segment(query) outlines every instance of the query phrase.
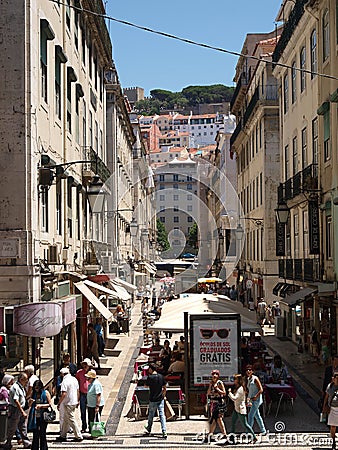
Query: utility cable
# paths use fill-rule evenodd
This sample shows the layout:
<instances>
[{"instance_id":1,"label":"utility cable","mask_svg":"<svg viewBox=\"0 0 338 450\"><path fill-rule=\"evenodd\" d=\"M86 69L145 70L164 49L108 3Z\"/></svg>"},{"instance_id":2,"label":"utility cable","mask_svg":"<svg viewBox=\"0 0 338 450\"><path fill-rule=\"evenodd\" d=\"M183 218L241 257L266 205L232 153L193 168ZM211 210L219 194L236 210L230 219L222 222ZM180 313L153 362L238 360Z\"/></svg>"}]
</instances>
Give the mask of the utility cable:
<instances>
[{"instance_id":1,"label":"utility cable","mask_svg":"<svg viewBox=\"0 0 338 450\"><path fill-rule=\"evenodd\" d=\"M115 18L106 14L97 13L86 9L66 4L56 0L49 0L51 2L70 7L79 12L83 12L89 14L108 20L125 25L144 31L179 41L196 46L236 56L254 60L268 64L273 64L274 66L278 66L310 74L313 76L317 76L334 80L338 80L338 77L331 75L322 73L277 62L270 61L253 55L247 55L239 52L233 51L192 40L168 33L139 25L133 23L125 20Z\"/></svg>"}]
</instances>

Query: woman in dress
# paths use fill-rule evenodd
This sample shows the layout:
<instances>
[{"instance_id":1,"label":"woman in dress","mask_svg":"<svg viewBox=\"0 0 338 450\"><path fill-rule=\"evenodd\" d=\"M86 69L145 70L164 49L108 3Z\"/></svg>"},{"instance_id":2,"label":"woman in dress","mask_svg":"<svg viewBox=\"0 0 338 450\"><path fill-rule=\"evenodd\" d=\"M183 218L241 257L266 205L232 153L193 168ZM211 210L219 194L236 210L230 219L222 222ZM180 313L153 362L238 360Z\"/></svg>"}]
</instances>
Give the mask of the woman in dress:
<instances>
[{"instance_id":1,"label":"woman in dress","mask_svg":"<svg viewBox=\"0 0 338 450\"><path fill-rule=\"evenodd\" d=\"M85 374L85 376L88 381L87 403L88 413L89 430L91 431L92 422L94 422L96 414L101 415L104 405L103 389L102 385L97 378L96 371L92 369Z\"/></svg>"},{"instance_id":2,"label":"woman in dress","mask_svg":"<svg viewBox=\"0 0 338 450\"><path fill-rule=\"evenodd\" d=\"M234 409L232 415L231 433L235 433L236 425L238 419L239 419L246 432L252 436L252 441L254 444L257 440L256 436L251 426L248 424L246 415L247 413L246 400L246 396L245 391L243 385L243 378L241 374L235 374L234 377L234 389L233 393L230 387L228 392L230 399L234 401Z\"/></svg>"},{"instance_id":3,"label":"woman in dress","mask_svg":"<svg viewBox=\"0 0 338 450\"><path fill-rule=\"evenodd\" d=\"M41 380L36 380L33 385L33 390L30 402L31 406L28 419L28 430L33 432L33 437L31 449L34 450L47 450L48 448L47 444L46 431L48 423L44 421L43 417L43 413L47 408L51 407L51 397L49 392L45 390L43 384Z\"/></svg>"},{"instance_id":4,"label":"woman in dress","mask_svg":"<svg viewBox=\"0 0 338 450\"><path fill-rule=\"evenodd\" d=\"M330 428L330 435L332 439L332 449L336 449L336 441L335 437L336 433L336 428L338 425L338 372L334 372L331 383L327 387L324 400L323 413L328 413L328 418L327 423Z\"/></svg>"},{"instance_id":5,"label":"woman in dress","mask_svg":"<svg viewBox=\"0 0 338 450\"><path fill-rule=\"evenodd\" d=\"M114 317L117 321L117 327L118 329L117 334L120 334L122 330L122 323L125 317L125 312L121 304L118 304L116 307L115 311L113 314Z\"/></svg>"},{"instance_id":6,"label":"woman in dress","mask_svg":"<svg viewBox=\"0 0 338 450\"><path fill-rule=\"evenodd\" d=\"M250 364L246 368L246 379L247 393L247 404L250 405L250 410L248 416L248 423L251 428L253 428L255 418L260 429L260 431L264 436L266 433L266 429L262 418L259 409L263 402L263 388L260 379L253 372L253 368Z\"/></svg>"},{"instance_id":7,"label":"woman in dress","mask_svg":"<svg viewBox=\"0 0 338 450\"><path fill-rule=\"evenodd\" d=\"M219 378L220 373L219 370L214 370L210 373L212 377L208 388L207 395L210 402L210 429L209 440L215 430L217 423L225 439L226 438L227 432L223 421L224 411L222 407L224 407L226 394L225 388L223 382Z\"/></svg>"}]
</instances>

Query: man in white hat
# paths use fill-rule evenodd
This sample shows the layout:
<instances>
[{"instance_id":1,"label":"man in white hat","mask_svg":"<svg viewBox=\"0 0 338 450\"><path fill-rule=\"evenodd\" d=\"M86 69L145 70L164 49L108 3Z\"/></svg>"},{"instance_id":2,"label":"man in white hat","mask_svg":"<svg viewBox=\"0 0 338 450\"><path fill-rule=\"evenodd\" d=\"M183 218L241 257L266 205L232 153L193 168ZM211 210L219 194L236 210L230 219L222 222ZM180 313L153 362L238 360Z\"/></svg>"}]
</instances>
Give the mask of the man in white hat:
<instances>
[{"instance_id":1,"label":"man in white hat","mask_svg":"<svg viewBox=\"0 0 338 450\"><path fill-rule=\"evenodd\" d=\"M92 363L89 358L85 358L81 363L82 368L78 370L76 374L76 378L79 382L80 400L80 408L82 427L81 432L87 432L87 400L88 384L88 380L85 376L92 367Z\"/></svg>"},{"instance_id":2,"label":"man in white hat","mask_svg":"<svg viewBox=\"0 0 338 450\"><path fill-rule=\"evenodd\" d=\"M64 405L64 414L62 426L60 436L55 439L60 442L67 442L67 433L70 427L72 428L75 436L74 440L77 442L81 442L84 439L77 424L75 418L75 411L79 404L80 395L79 390L79 384L76 378L71 375L68 368L63 368L59 371L63 377L63 380L61 384L61 395L59 401L57 405L58 410L60 410L61 405Z\"/></svg>"}]
</instances>

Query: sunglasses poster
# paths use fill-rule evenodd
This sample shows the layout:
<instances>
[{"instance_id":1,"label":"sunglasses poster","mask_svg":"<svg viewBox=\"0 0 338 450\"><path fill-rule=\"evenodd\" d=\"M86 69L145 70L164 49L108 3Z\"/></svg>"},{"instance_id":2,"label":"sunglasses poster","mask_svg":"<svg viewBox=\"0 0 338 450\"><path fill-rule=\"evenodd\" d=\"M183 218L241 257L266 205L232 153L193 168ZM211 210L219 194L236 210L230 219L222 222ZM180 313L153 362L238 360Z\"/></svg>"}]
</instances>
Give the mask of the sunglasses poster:
<instances>
[{"instance_id":1,"label":"sunglasses poster","mask_svg":"<svg viewBox=\"0 0 338 450\"><path fill-rule=\"evenodd\" d=\"M190 315L191 348L193 384L194 387L205 386L210 380L210 375L212 370L217 369L220 371L220 378L225 381L229 381L238 370L239 364L240 315L236 314L223 314L221 315L208 314L201 316Z\"/></svg>"}]
</instances>

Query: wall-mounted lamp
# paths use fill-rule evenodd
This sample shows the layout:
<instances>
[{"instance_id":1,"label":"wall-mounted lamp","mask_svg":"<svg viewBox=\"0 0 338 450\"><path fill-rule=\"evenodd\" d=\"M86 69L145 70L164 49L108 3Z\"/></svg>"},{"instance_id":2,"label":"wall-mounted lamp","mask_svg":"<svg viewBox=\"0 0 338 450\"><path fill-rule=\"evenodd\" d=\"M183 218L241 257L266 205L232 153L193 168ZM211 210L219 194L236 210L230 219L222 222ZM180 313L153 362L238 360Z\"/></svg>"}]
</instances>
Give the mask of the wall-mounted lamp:
<instances>
[{"instance_id":1,"label":"wall-mounted lamp","mask_svg":"<svg viewBox=\"0 0 338 450\"><path fill-rule=\"evenodd\" d=\"M240 241L243 239L244 234L244 230L240 223L239 222L235 231L236 237L237 240Z\"/></svg>"},{"instance_id":2,"label":"wall-mounted lamp","mask_svg":"<svg viewBox=\"0 0 338 450\"><path fill-rule=\"evenodd\" d=\"M281 224L286 224L288 221L290 213L290 210L285 201L283 201L279 203L277 208L275 210L278 222Z\"/></svg>"},{"instance_id":3,"label":"wall-mounted lamp","mask_svg":"<svg viewBox=\"0 0 338 450\"><path fill-rule=\"evenodd\" d=\"M102 212L105 197L105 193L103 189L103 184L99 177L95 176L90 184L87 189L87 195L90 207L92 213L98 213Z\"/></svg>"}]
</instances>

